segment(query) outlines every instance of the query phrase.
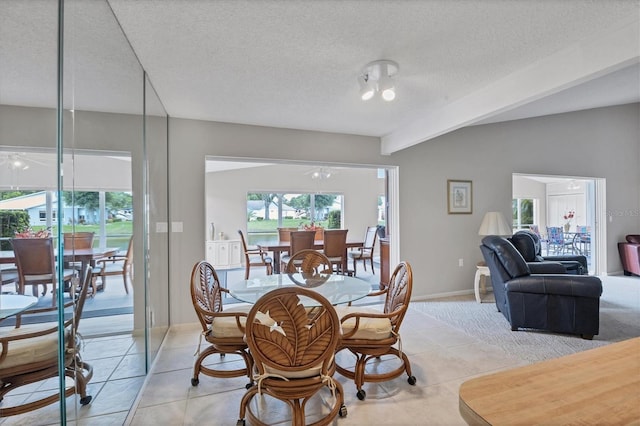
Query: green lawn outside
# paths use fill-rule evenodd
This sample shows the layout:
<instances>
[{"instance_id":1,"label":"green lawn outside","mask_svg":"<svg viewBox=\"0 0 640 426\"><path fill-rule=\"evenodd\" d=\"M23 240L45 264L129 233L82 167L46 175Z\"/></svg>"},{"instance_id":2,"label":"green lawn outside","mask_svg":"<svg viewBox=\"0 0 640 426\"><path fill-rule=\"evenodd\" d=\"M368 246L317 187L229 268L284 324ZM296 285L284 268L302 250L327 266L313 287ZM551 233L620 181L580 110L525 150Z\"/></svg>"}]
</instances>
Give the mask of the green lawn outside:
<instances>
[{"instance_id":1,"label":"green lawn outside","mask_svg":"<svg viewBox=\"0 0 640 426\"><path fill-rule=\"evenodd\" d=\"M247 233L277 233L278 221L274 219L275 220L254 220L247 222ZM299 227L302 225L309 225L311 220L303 219L305 220L297 219L282 219L282 227ZM328 222L329 221L319 221L314 223L318 226L326 227Z\"/></svg>"},{"instance_id":2,"label":"green lawn outside","mask_svg":"<svg viewBox=\"0 0 640 426\"><path fill-rule=\"evenodd\" d=\"M120 222L112 222L106 224L106 230L107 238L106 247L116 247L122 250L126 250L133 231L133 221L122 221ZM71 225L63 225L62 232L64 233L79 232L93 232L97 235L94 241L94 247L98 247L100 242L97 236L100 231L100 224L88 225L76 224L75 226ZM35 231L41 230L47 228L44 226L34 226L31 228ZM53 226L51 234L56 235L57 231L57 226Z\"/></svg>"}]
</instances>

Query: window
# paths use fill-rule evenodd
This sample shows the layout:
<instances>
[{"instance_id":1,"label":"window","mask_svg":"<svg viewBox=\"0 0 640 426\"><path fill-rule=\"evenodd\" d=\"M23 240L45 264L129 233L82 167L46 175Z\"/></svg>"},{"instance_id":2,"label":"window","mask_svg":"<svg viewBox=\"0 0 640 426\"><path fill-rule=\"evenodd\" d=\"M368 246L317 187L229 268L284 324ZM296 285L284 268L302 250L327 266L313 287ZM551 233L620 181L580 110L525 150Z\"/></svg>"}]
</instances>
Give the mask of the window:
<instances>
[{"instance_id":1,"label":"window","mask_svg":"<svg viewBox=\"0 0 640 426\"><path fill-rule=\"evenodd\" d=\"M341 194L289 193L278 193L259 192L247 194L247 227L248 239L251 240L251 234L260 234L261 239L266 234L271 234L277 238L277 227L291 227L296 228L312 224L326 228L335 229L341 228L343 199Z\"/></svg>"},{"instance_id":2,"label":"window","mask_svg":"<svg viewBox=\"0 0 640 426\"><path fill-rule=\"evenodd\" d=\"M537 211L537 203L535 199L519 198L512 200L513 216L513 230L522 229L528 229L536 223Z\"/></svg>"}]
</instances>

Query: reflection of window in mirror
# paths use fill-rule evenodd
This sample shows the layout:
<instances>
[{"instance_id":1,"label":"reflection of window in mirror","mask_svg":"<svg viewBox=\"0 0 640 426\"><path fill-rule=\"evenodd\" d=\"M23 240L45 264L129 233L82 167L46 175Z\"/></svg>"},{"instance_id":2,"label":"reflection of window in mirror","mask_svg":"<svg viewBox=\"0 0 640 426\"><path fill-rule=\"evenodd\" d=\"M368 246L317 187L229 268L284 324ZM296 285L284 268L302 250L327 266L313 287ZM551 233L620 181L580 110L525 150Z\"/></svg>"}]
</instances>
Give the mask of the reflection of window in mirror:
<instances>
[{"instance_id":1,"label":"reflection of window in mirror","mask_svg":"<svg viewBox=\"0 0 640 426\"><path fill-rule=\"evenodd\" d=\"M0 218L16 210L25 212L19 224L12 221L0 220L0 245L3 250L11 250L9 239L17 232L30 228L35 232L48 229L55 238L58 226L62 226L62 233L94 232L95 236L93 242L93 248L112 248L125 251L133 231L133 205L131 157L128 153L100 153L96 150L86 154L77 150L72 155L65 153L63 157L64 177L62 198L58 201L55 180L51 178L52 170L56 170L57 155L54 151L22 147L24 151L14 152L0 149L0 163L5 158L16 158L29 167L21 167L18 180L0 180ZM111 278L111 287L91 304L85 305L85 311L92 316L110 316L128 311L127 325L120 325L118 332L133 330L133 298L113 293L124 287ZM113 332L109 325L114 321L102 321L94 332L100 334ZM123 298L115 310L109 308L111 296ZM0 175L7 172L11 164L0 164ZM58 202L60 202L62 215L58 222ZM108 170L108 173L96 173L97 170Z\"/></svg>"}]
</instances>

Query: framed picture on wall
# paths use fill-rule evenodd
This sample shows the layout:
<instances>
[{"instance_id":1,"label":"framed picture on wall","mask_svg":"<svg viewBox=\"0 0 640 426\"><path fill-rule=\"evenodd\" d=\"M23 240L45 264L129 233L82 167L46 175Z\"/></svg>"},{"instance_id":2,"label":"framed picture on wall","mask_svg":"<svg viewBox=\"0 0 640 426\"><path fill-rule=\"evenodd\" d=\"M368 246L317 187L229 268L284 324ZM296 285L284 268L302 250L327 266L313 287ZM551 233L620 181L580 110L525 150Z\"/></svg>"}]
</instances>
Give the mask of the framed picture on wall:
<instances>
[{"instance_id":1,"label":"framed picture on wall","mask_svg":"<svg viewBox=\"0 0 640 426\"><path fill-rule=\"evenodd\" d=\"M472 181L468 180L451 180L447 180L447 190L448 212L450 214L472 214Z\"/></svg>"}]
</instances>

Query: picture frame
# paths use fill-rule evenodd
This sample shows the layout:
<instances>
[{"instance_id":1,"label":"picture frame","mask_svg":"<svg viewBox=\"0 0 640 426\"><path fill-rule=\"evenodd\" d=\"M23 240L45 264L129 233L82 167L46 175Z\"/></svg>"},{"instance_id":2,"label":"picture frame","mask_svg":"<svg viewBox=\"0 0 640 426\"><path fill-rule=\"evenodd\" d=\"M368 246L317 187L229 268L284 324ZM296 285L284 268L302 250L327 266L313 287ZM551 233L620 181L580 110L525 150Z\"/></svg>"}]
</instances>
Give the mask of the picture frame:
<instances>
[{"instance_id":1,"label":"picture frame","mask_svg":"<svg viewBox=\"0 0 640 426\"><path fill-rule=\"evenodd\" d=\"M472 180L459 180L449 179L447 182L447 196L448 214L471 214L472 212L473 199L472 188Z\"/></svg>"}]
</instances>

